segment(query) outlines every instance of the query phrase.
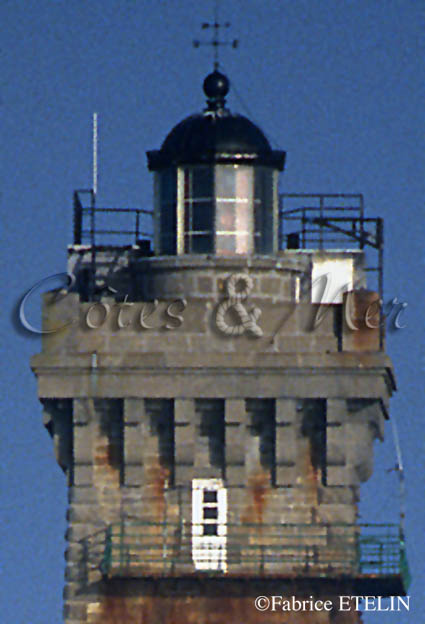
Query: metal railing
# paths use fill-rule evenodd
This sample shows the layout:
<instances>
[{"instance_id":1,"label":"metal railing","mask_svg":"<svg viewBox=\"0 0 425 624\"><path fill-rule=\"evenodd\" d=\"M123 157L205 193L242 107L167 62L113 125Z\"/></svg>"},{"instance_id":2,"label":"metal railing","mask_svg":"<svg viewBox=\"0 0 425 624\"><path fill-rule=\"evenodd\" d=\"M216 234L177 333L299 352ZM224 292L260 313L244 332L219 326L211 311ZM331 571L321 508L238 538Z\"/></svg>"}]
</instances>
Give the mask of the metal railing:
<instances>
[{"instance_id":1,"label":"metal railing","mask_svg":"<svg viewBox=\"0 0 425 624\"><path fill-rule=\"evenodd\" d=\"M338 243L346 247L349 240L356 248L363 249L366 245L378 250L383 246L382 218L365 218L363 196L359 194L305 194L285 193L280 195L279 222L279 245L281 249L294 246L303 249L324 249ZM79 189L74 192L73 200L74 208L74 244L105 245L106 237L113 236L126 237L129 244L134 244L142 237L151 240L153 235L152 229L153 211L140 208L97 207L93 190ZM127 227L114 226L114 217L126 215L129 217ZM104 214L108 214L109 227L99 227L98 217ZM88 204L82 201L83 196L88 197Z\"/></svg>"},{"instance_id":2,"label":"metal railing","mask_svg":"<svg viewBox=\"0 0 425 624\"><path fill-rule=\"evenodd\" d=\"M101 207L96 206L96 199L93 190L80 189L73 192L73 245L89 244L90 248L90 278L89 291L92 296L95 292L96 272L96 256L99 247L111 245L115 247L127 244L135 244L141 246L148 243L149 247L153 239L153 212L145 209L135 208ZM107 227L103 225L101 218L107 215ZM83 201L83 197L88 197L88 206ZM122 218L125 218L125 225L122 224ZM127 239L123 244L123 236ZM121 242L117 245L116 240Z\"/></svg>"},{"instance_id":3,"label":"metal railing","mask_svg":"<svg viewBox=\"0 0 425 624\"><path fill-rule=\"evenodd\" d=\"M362 194L305 194L285 193L280 195L279 220L279 249L335 249L336 245L344 249L370 249L375 253L372 261L364 269L377 275L377 288L381 302L383 298L383 251L384 239L382 218L365 218L364 213L364 202ZM145 209L133 208L98 207L93 190L80 189L74 192L74 245L87 243L90 247L91 266L90 293L94 294L96 275L96 255L99 247L111 244L116 247L126 238L126 244L151 245L153 237L153 212ZM381 308L380 315L380 347L382 350L384 320ZM88 202L87 206L83 201L83 196ZM105 222L101 217L107 217ZM116 240L121 242L117 246Z\"/></svg>"},{"instance_id":4,"label":"metal railing","mask_svg":"<svg viewBox=\"0 0 425 624\"><path fill-rule=\"evenodd\" d=\"M309 249L313 250L332 249L369 249L373 258L367 258L365 271L376 275L379 298L382 303L384 286L383 274L384 232L382 218L365 217L364 200L362 194L305 194L285 193L280 195L279 218L279 249ZM379 343L382 350L384 341L384 317L381 303L380 313Z\"/></svg>"},{"instance_id":5,"label":"metal railing","mask_svg":"<svg viewBox=\"0 0 425 624\"><path fill-rule=\"evenodd\" d=\"M404 543L397 524L284 524L237 524L227 523L225 544L226 572L214 572L219 575L278 576L284 578L302 577L353 578L398 580L402 588L407 591L410 579ZM99 568L105 576L126 576L198 574L193 561L192 540L193 525L189 523L124 521L109 525L105 530L103 546L99 562ZM98 548L100 543L97 535Z\"/></svg>"},{"instance_id":6,"label":"metal railing","mask_svg":"<svg viewBox=\"0 0 425 624\"><path fill-rule=\"evenodd\" d=\"M148 210L139 208L96 207L93 191L81 189L74 192L73 200L74 210L74 245L86 242L92 246L108 244L108 237L115 236L121 237L125 236L128 240L128 244L135 244L142 238L152 240L152 226L153 212ZM109 227L99 226L99 216L108 214ZM123 217L128 217L126 226L114 225L114 218ZM89 205L84 205L82 198L85 194L89 196Z\"/></svg>"},{"instance_id":7,"label":"metal railing","mask_svg":"<svg viewBox=\"0 0 425 624\"><path fill-rule=\"evenodd\" d=\"M279 217L279 245L281 249L298 243L300 249L310 248L315 249L327 248L333 244L342 244L345 248L349 239L357 243L356 247L363 248L368 237L364 212L364 202L362 194L324 194L284 193L280 196ZM331 227L335 221L351 225L349 230Z\"/></svg>"},{"instance_id":8,"label":"metal railing","mask_svg":"<svg viewBox=\"0 0 425 624\"><path fill-rule=\"evenodd\" d=\"M279 222L279 248L283 248L320 250L336 248L337 244L342 249L362 249L369 247L377 252L378 257L376 266L367 267L367 270L377 272L380 292L382 291L383 256L382 256L384 240L383 233L383 220L379 218L364 217L364 203L363 196L359 194L303 194L285 193L280 195Z\"/></svg>"}]
</instances>

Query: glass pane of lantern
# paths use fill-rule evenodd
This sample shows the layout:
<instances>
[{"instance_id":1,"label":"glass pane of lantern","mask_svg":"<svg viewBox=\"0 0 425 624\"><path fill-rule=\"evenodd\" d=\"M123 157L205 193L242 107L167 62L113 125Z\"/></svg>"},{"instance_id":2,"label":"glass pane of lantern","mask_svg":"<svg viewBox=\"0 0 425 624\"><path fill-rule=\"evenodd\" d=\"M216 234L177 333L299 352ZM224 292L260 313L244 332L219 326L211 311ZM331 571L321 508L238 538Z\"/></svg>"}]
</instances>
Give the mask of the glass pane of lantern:
<instances>
[{"instance_id":1,"label":"glass pane of lantern","mask_svg":"<svg viewBox=\"0 0 425 624\"><path fill-rule=\"evenodd\" d=\"M252 237L251 233L243 232L238 232L236 236L236 252L242 254L249 253L252 247L251 241Z\"/></svg>"},{"instance_id":2,"label":"glass pane of lantern","mask_svg":"<svg viewBox=\"0 0 425 624\"><path fill-rule=\"evenodd\" d=\"M217 199L217 210L216 227L218 231L234 232L236 228L236 218L235 201L224 201Z\"/></svg>"},{"instance_id":3,"label":"glass pane of lantern","mask_svg":"<svg viewBox=\"0 0 425 624\"><path fill-rule=\"evenodd\" d=\"M253 208L253 179L253 169L245 167L241 167L237 169L236 188L236 204L235 208L236 216L236 232L243 234L250 233L252 236ZM246 250L238 252L241 253L246 253Z\"/></svg>"},{"instance_id":4,"label":"glass pane of lantern","mask_svg":"<svg viewBox=\"0 0 425 624\"><path fill-rule=\"evenodd\" d=\"M223 255L236 253L237 248L236 247L236 235L223 235L217 234L216 241L217 239L217 253L223 254Z\"/></svg>"},{"instance_id":5,"label":"glass pane of lantern","mask_svg":"<svg viewBox=\"0 0 425 624\"><path fill-rule=\"evenodd\" d=\"M218 198L226 198L231 199L235 197L236 193L236 173L237 169L231 165L229 166L220 166L216 167L216 194Z\"/></svg>"},{"instance_id":6,"label":"glass pane of lantern","mask_svg":"<svg viewBox=\"0 0 425 624\"><path fill-rule=\"evenodd\" d=\"M214 168L202 166L200 167L186 167L184 175L184 230L185 236L184 253L213 253L214 203L213 197L214 185Z\"/></svg>"},{"instance_id":7,"label":"glass pane of lantern","mask_svg":"<svg viewBox=\"0 0 425 624\"><path fill-rule=\"evenodd\" d=\"M253 203L253 171L251 167L235 165L217 165L216 170L216 254L249 253L253 245L252 241Z\"/></svg>"},{"instance_id":8,"label":"glass pane of lantern","mask_svg":"<svg viewBox=\"0 0 425 624\"><path fill-rule=\"evenodd\" d=\"M213 228L213 204L212 199L208 201L200 202L194 202L192 205L192 231L205 231L212 232Z\"/></svg>"},{"instance_id":9,"label":"glass pane of lantern","mask_svg":"<svg viewBox=\"0 0 425 624\"><path fill-rule=\"evenodd\" d=\"M196 253L212 253L213 249L213 234L203 235L191 234L191 252Z\"/></svg>"},{"instance_id":10,"label":"glass pane of lantern","mask_svg":"<svg viewBox=\"0 0 425 624\"><path fill-rule=\"evenodd\" d=\"M255 203L254 207L255 243L255 253L270 253L273 249L273 174L272 170L264 168L258 168L255 172L255 182L254 189Z\"/></svg>"},{"instance_id":11,"label":"glass pane of lantern","mask_svg":"<svg viewBox=\"0 0 425 624\"><path fill-rule=\"evenodd\" d=\"M214 171L212 167L197 167L192 170L193 179L192 184L192 199L199 199L212 198L214 194Z\"/></svg>"}]
</instances>

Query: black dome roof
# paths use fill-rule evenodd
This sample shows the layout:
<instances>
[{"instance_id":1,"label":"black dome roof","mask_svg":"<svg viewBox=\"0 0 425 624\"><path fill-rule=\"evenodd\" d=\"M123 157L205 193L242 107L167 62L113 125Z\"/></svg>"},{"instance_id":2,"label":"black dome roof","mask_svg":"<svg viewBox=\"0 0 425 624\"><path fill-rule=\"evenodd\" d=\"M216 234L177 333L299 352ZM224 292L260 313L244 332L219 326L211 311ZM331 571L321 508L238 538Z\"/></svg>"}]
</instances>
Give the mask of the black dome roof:
<instances>
[{"instance_id":1,"label":"black dome roof","mask_svg":"<svg viewBox=\"0 0 425 624\"><path fill-rule=\"evenodd\" d=\"M155 170L182 164L204 164L220 162L228 162L260 164L282 170L284 165L285 152L272 149L269 142L262 131L252 122L244 116L230 113L224 106L224 97L227 93L229 85L227 77L216 70L204 80L204 90L208 98L208 107L203 114L191 115L176 125L166 137L160 150L147 152L149 170Z\"/></svg>"}]
</instances>

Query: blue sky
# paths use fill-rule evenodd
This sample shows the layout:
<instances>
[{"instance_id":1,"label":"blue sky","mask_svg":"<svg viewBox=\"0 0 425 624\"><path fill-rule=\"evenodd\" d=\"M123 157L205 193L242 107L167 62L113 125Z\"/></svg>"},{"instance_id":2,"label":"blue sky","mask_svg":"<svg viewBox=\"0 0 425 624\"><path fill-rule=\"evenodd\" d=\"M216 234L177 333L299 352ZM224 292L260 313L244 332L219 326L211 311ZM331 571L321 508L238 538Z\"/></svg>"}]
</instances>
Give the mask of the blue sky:
<instances>
[{"instance_id":1,"label":"blue sky","mask_svg":"<svg viewBox=\"0 0 425 624\"><path fill-rule=\"evenodd\" d=\"M65 270L66 248L72 237L72 190L91 185L91 115L99 113L99 204L151 207L153 182L146 166L145 150L157 148L174 123L205 106L201 84L211 67L211 52L205 48L193 50L191 40L205 36L199 25L212 17L211 0L102 0L3 0L0 12L3 33L2 124L3 309L1 333L3 342L1 445L1 561L2 621L6 624L55 624L61 621L66 494L65 479L55 463L51 441L42 426L35 379L29 368L29 357L40 350L39 340L19 332L13 322L15 305L24 292L43 277ZM222 13L233 25L229 35L242 41L237 51L224 49L221 63L233 84L228 100L230 109L248 115L261 126L276 146L287 151L287 163L280 190L299 192L362 192L369 215L385 218L385 300L395 297L408 303L403 319L407 327L388 334L388 350L395 364L399 390L390 407L397 420L406 469L408 547L413 576L411 614L368 614L365 623L396 624L425 622L425 607L421 590L425 584L424 520L423 345L424 198L425 4L417 0L227 0ZM376 473L365 489L363 520L382 520L393 509L397 494L394 474L386 472L395 462L389 425L386 443L377 450Z\"/></svg>"}]
</instances>

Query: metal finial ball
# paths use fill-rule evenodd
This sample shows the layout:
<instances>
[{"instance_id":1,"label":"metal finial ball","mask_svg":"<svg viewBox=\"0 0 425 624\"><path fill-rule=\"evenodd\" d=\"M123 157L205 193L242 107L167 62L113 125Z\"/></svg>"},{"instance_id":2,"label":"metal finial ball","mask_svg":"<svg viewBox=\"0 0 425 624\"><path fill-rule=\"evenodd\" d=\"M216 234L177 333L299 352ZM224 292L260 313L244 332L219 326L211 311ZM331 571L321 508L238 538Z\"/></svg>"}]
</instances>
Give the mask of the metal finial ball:
<instances>
[{"instance_id":1,"label":"metal finial ball","mask_svg":"<svg viewBox=\"0 0 425 624\"><path fill-rule=\"evenodd\" d=\"M206 77L203 84L203 88L204 92L209 99L221 99L225 97L229 91L230 83L227 77L223 74L217 70L215 70Z\"/></svg>"}]
</instances>

